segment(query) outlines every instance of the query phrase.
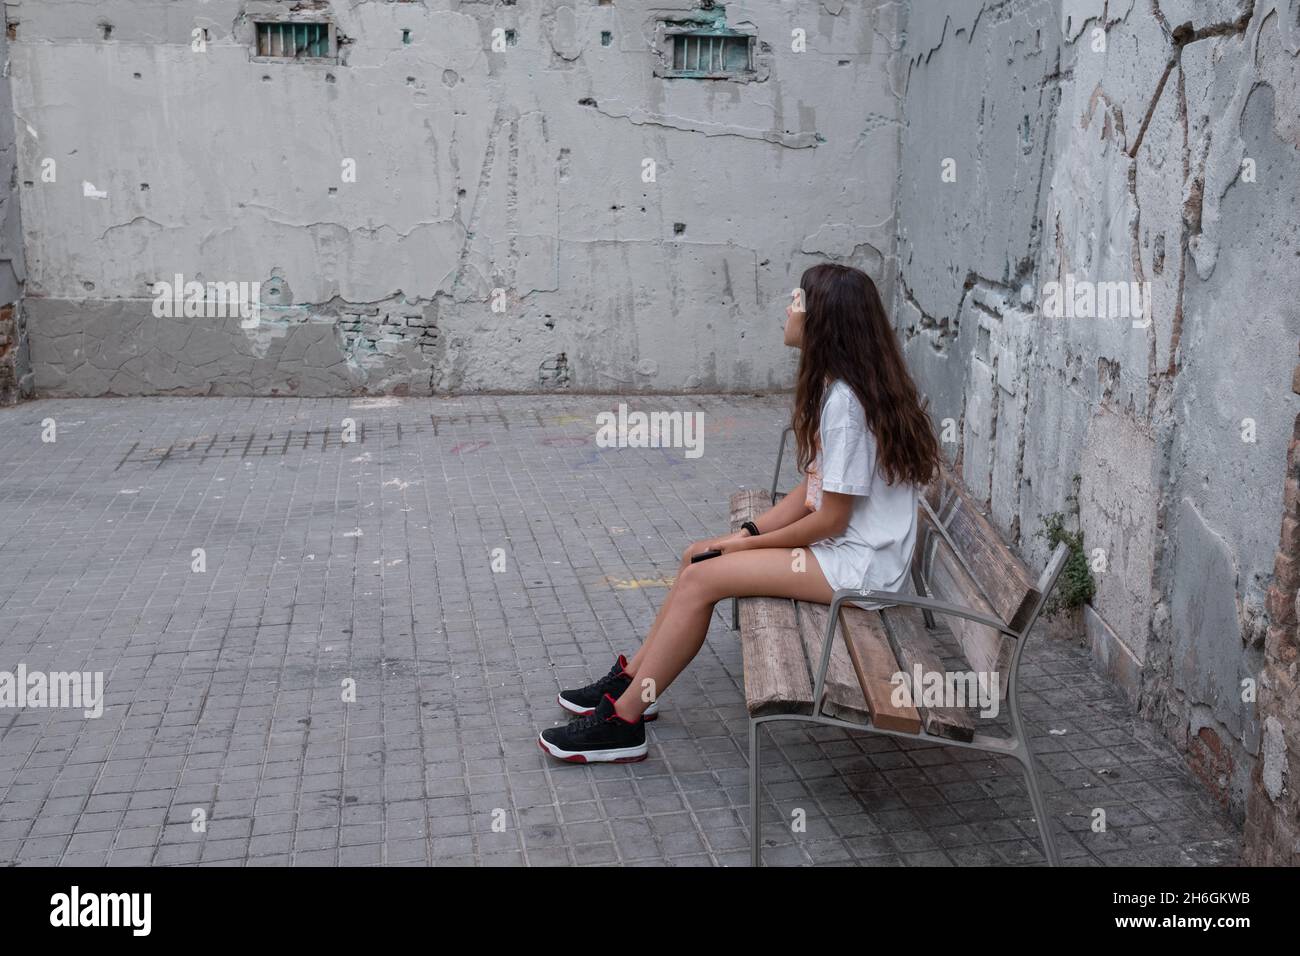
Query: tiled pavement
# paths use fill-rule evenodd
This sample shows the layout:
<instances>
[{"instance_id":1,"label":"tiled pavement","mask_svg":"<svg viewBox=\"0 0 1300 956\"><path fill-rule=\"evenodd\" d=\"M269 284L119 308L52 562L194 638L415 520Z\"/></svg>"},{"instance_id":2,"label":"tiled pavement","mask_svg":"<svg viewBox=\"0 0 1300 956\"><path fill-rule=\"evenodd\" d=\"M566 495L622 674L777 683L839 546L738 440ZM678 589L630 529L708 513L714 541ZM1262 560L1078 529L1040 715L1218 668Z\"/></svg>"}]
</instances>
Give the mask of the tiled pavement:
<instances>
[{"instance_id":1,"label":"tiled pavement","mask_svg":"<svg viewBox=\"0 0 1300 956\"><path fill-rule=\"evenodd\" d=\"M704 651L666 695L645 763L587 768L549 763L534 742L536 730L562 720L554 692L605 670L616 651L630 651L651 620L687 542L724 530L730 492L767 481L785 398L634 398L632 408L705 412L705 453L595 447L595 415L617 398L561 396L423 400L155 399L35 402L0 411L0 671L103 671L107 699L100 719L61 709L0 709L0 864L746 864L747 858L746 722L738 641L720 607ZM1016 767L983 754L782 724L764 749L768 863L910 865L1039 862L1035 829ZM1190 778L1173 749L1132 716L1072 643L1036 636L1026 656L1026 708L1065 856L1074 864L1222 864L1236 862L1240 835ZM357 422L357 442L340 443L344 418ZM1095 807L1107 810L1106 832L1090 830ZM797 808L807 813L806 833L789 832ZM44 419L56 422L56 442L40 441ZM195 548L205 549L206 572L192 571ZM355 681L355 702L343 701L346 680Z\"/></svg>"}]
</instances>

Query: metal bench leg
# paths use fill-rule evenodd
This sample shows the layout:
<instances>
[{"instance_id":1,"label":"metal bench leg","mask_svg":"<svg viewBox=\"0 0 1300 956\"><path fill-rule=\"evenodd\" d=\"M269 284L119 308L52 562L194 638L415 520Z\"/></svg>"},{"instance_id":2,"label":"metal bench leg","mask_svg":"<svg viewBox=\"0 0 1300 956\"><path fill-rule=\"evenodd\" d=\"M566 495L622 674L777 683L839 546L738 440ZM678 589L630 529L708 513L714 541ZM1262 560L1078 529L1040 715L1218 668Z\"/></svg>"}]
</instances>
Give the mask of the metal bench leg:
<instances>
[{"instance_id":1,"label":"metal bench leg","mask_svg":"<svg viewBox=\"0 0 1300 956\"><path fill-rule=\"evenodd\" d=\"M1036 819L1048 864L1053 867L1060 866L1060 859L1051 830L1047 808L1041 791L1033 761L1033 755L1025 739L1024 744L1025 753L1022 761L1031 803Z\"/></svg>"},{"instance_id":2,"label":"metal bench leg","mask_svg":"<svg viewBox=\"0 0 1300 956\"><path fill-rule=\"evenodd\" d=\"M759 723L751 718L749 726L750 744L750 771L749 775L751 844L751 866L761 867L761 822L759 809L760 777L760 760Z\"/></svg>"},{"instance_id":3,"label":"metal bench leg","mask_svg":"<svg viewBox=\"0 0 1300 956\"><path fill-rule=\"evenodd\" d=\"M1060 865L1060 860L1051 830L1047 808L1040 786L1034 764L1034 756L1027 731L1020 713L1015 687L1016 674L1019 662L1019 652L1012 664L1012 675L1007 702L1010 710L1013 731L1017 746L1016 758L1021 762L1032 807L1034 812L1048 865L1054 867Z\"/></svg>"}]
</instances>

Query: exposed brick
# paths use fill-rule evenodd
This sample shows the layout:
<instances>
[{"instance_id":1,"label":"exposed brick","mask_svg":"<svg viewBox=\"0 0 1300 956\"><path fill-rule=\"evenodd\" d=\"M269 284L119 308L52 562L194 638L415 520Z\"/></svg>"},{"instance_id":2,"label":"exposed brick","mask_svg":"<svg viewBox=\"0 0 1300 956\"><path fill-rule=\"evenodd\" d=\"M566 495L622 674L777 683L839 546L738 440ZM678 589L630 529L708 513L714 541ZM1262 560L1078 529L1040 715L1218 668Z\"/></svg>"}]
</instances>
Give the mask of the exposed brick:
<instances>
[{"instance_id":1,"label":"exposed brick","mask_svg":"<svg viewBox=\"0 0 1300 956\"><path fill-rule=\"evenodd\" d=\"M1270 657L1281 653L1282 646L1287 643L1294 644L1295 638L1295 628L1287 627L1277 624L1272 624L1268 630L1265 645L1265 654Z\"/></svg>"},{"instance_id":2,"label":"exposed brick","mask_svg":"<svg viewBox=\"0 0 1300 956\"><path fill-rule=\"evenodd\" d=\"M1224 746L1217 733L1211 727L1202 727L1195 737L1189 741L1188 760L1190 768L1220 805L1226 808L1229 802L1233 763L1230 752Z\"/></svg>"},{"instance_id":3,"label":"exposed brick","mask_svg":"<svg viewBox=\"0 0 1300 956\"><path fill-rule=\"evenodd\" d=\"M1284 592L1294 593L1296 589L1300 584L1300 559L1289 554L1280 551L1275 554L1274 563L1274 583Z\"/></svg>"},{"instance_id":4,"label":"exposed brick","mask_svg":"<svg viewBox=\"0 0 1300 956\"><path fill-rule=\"evenodd\" d=\"M1278 646L1277 652L1277 661L1282 667L1289 668L1297 661L1297 650L1295 628L1286 629L1289 638Z\"/></svg>"},{"instance_id":5,"label":"exposed brick","mask_svg":"<svg viewBox=\"0 0 1300 956\"><path fill-rule=\"evenodd\" d=\"M1295 477L1288 477L1284 486L1284 513L1288 515L1300 516L1300 480Z\"/></svg>"},{"instance_id":6,"label":"exposed brick","mask_svg":"<svg viewBox=\"0 0 1300 956\"><path fill-rule=\"evenodd\" d=\"M1284 517L1280 536L1279 551L1283 554L1295 557L1300 556L1300 520L1290 515Z\"/></svg>"},{"instance_id":7,"label":"exposed brick","mask_svg":"<svg viewBox=\"0 0 1300 956\"><path fill-rule=\"evenodd\" d=\"M1275 584L1268 591L1266 606L1270 619L1275 624L1285 626L1294 626L1297 621L1295 603L1295 593L1294 589L1284 590Z\"/></svg>"}]
</instances>

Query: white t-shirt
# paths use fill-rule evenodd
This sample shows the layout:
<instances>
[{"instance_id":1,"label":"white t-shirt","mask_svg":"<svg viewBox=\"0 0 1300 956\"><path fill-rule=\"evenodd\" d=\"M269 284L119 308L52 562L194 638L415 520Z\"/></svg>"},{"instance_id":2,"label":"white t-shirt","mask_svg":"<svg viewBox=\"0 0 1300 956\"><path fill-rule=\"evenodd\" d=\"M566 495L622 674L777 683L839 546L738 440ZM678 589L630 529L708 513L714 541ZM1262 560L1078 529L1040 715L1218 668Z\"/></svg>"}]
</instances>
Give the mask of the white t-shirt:
<instances>
[{"instance_id":1,"label":"white t-shirt","mask_svg":"<svg viewBox=\"0 0 1300 956\"><path fill-rule=\"evenodd\" d=\"M888 484L877 468L877 444L855 392L843 380L835 380L823 399L817 454L808 469L806 506L815 510L821 507L823 490L855 496L849 523L843 534L814 543L810 547L832 589L852 588L899 592L907 583L916 534L920 487L910 483ZM888 607L887 603L853 602L865 608Z\"/></svg>"}]
</instances>

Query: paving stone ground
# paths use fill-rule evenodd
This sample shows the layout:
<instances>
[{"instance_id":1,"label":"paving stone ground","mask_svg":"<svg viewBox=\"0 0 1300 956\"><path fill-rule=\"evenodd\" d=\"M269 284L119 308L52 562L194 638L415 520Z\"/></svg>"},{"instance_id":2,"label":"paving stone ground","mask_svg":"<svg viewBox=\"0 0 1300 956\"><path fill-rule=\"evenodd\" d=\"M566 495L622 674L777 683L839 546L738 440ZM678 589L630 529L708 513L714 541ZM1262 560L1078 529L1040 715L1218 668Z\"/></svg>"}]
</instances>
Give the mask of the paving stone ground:
<instances>
[{"instance_id":1,"label":"paving stone ground","mask_svg":"<svg viewBox=\"0 0 1300 956\"><path fill-rule=\"evenodd\" d=\"M605 671L617 651L631 652L652 620L686 544L725 531L730 493L767 483L788 400L783 397L634 397L632 409L704 413L704 454L692 459L681 449L597 448L595 416L618 398L567 396L438 399L159 399L39 401L0 411L0 671L102 671L106 706L97 720L72 709L0 708L0 865L748 864L747 728L739 644L720 605L703 652L664 697L645 763L586 767L551 763L535 745L536 730L562 721L554 693ZM979 753L780 723L764 749L765 860L771 864L1026 864L1042 862L1027 797L1015 764ZM1174 749L1131 713L1074 642L1035 635L1022 668L1025 707L1063 854L1072 865L1235 864L1241 834L1192 779ZM1106 809L1105 833L1090 829L1097 807ZM356 421L356 442L341 442L346 418ZM56 441L41 442L44 420L56 422ZM790 832L797 810L806 814L806 832ZM205 550L206 572L193 571L197 548ZM355 702L343 701L346 680L355 681Z\"/></svg>"}]
</instances>

